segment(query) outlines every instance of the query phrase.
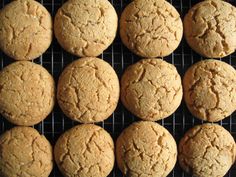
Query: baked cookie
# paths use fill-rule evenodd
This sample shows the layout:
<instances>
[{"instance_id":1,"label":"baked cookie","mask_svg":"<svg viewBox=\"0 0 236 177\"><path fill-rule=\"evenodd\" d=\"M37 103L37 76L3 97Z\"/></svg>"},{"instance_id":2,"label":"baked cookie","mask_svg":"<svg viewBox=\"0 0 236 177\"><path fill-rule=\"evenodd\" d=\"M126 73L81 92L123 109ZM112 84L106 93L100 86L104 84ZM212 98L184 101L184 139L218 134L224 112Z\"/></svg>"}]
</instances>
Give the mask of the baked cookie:
<instances>
[{"instance_id":1,"label":"baked cookie","mask_svg":"<svg viewBox=\"0 0 236 177\"><path fill-rule=\"evenodd\" d=\"M77 176L82 177L104 177L108 176L112 169L113 169L115 157L114 152L114 144L112 139L110 135L102 128L98 126L90 124L83 124L75 127L67 131L60 137L56 143L54 151L55 159L58 166L61 171L65 177Z\"/></svg>"},{"instance_id":2,"label":"baked cookie","mask_svg":"<svg viewBox=\"0 0 236 177\"><path fill-rule=\"evenodd\" d=\"M224 57L233 53L236 49L236 32L235 28L236 22L236 8L232 5L222 0L206 0L197 4L191 8L187 14L184 19L184 31L185 37L190 47L198 53L208 58L219 58Z\"/></svg>"},{"instance_id":3,"label":"baked cookie","mask_svg":"<svg viewBox=\"0 0 236 177\"><path fill-rule=\"evenodd\" d=\"M59 105L64 113L70 118L76 121L83 123L89 123L102 121L108 118L114 111L118 103L120 90L119 85L119 80L113 68L106 62L100 59L96 58L91 58L83 58L75 61L65 68L60 77L58 82L57 97Z\"/></svg>"},{"instance_id":4,"label":"baked cookie","mask_svg":"<svg viewBox=\"0 0 236 177\"><path fill-rule=\"evenodd\" d=\"M145 121L141 121L132 124L121 133L117 140L116 145L116 158L118 166L124 175L130 177L138 177L142 176L155 177L166 177L171 171L174 167L177 157L177 149L175 140L172 136L165 128L154 122Z\"/></svg>"},{"instance_id":5,"label":"baked cookie","mask_svg":"<svg viewBox=\"0 0 236 177\"><path fill-rule=\"evenodd\" d=\"M180 165L185 171L189 173L193 173L193 176L202 177L223 177L234 163L236 155L236 147L234 139L228 131L222 127L218 125L214 124L205 124L199 125L194 127L187 132L181 140L179 144L179 155L178 157Z\"/></svg>"},{"instance_id":6,"label":"baked cookie","mask_svg":"<svg viewBox=\"0 0 236 177\"><path fill-rule=\"evenodd\" d=\"M55 102L55 88L54 81L52 77L48 72L48 71L41 66L28 61L19 61L11 64L5 67L0 73L0 112L6 119L12 123L17 125L21 125L30 126L38 123L47 117L52 110Z\"/></svg>"},{"instance_id":7,"label":"baked cookie","mask_svg":"<svg viewBox=\"0 0 236 177\"><path fill-rule=\"evenodd\" d=\"M30 127L16 127L7 131L0 136L0 177L18 177L16 176L24 177L48 177L51 172L53 168L53 155L52 148L48 140L44 136L39 134L36 130Z\"/></svg>"},{"instance_id":8,"label":"baked cookie","mask_svg":"<svg viewBox=\"0 0 236 177\"><path fill-rule=\"evenodd\" d=\"M123 10L120 21L120 35L124 45L137 55L148 58L153 57L161 57L166 56L172 53L178 46L182 38L183 32L183 27L180 15L174 7L170 3L165 0L134 0Z\"/></svg>"},{"instance_id":9,"label":"baked cookie","mask_svg":"<svg viewBox=\"0 0 236 177\"><path fill-rule=\"evenodd\" d=\"M118 18L115 10L108 0L70 0L65 3L58 11L55 17L54 28L55 35L58 41L63 48L67 51L75 55L83 57L88 56L96 56L100 55L103 51L109 47L113 41L116 35L118 23Z\"/></svg>"},{"instance_id":10,"label":"baked cookie","mask_svg":"<svg viewBox=\"0 0 236 177\"><path fill-rule=\"evenodd\" d=\"M53 25L51 16L44 6L34 0L19 0L11 2L3 8L0 12L0 49L9 56L17 60L31 60L36 58L43 54L49 47L52 41L53 35L53 31L52 27Z\"/></svg>"},{"instance_id":11,"label":"baked cookie","mask_svg":"<svg viewBox=\"0 0 236 177\"><path fill-rule=\"evenodd\" d=\"M144 59L128 67L124 73L121 79L121 100L125 107L131 112L140 118L144 120L149 120L154 121L162 119L167 117L174 113L179 106L181 102L183 94L181 80L181 78L176 69L174 65L168 63L160 59Z\"/></svg>"},{"instance_id":12,"label":"baked cookie","mask_svg":"<svg viewBox=\"0 0 236 177\"><path fill-rule=\"evenodd\" d=\"M198 118L206 121L213 122L219 121L232 114L236 109L236 72L234 68L228 64L224 62L216 60L204 60L195 64L188 69L183 79L184 96L186 104L189 110L192 114Z\"/></svg>"}]
</instances>

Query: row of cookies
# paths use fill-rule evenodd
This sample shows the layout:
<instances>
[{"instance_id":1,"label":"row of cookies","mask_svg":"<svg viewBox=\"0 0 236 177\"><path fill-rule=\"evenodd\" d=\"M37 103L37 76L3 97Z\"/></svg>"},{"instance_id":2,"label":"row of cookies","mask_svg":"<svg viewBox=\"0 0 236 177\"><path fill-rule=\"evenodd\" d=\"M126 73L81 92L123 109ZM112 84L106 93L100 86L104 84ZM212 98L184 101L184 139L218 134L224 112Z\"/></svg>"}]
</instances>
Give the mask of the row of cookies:
<instances>
[{"instance_id":1,"label":"row of cookies","mask_svg":"<svg viewBox=\"0 0 236 177\"><path fill-rule=\"evenodd\" d=\"M121 100L123 104L128 110L141 119L155 121L166 118L175 112L181 102L183 94L184 93L185 102L190 112L196 117L202 120L212 122L219 121L231 115L236 109L236 70L230 65L221 61L210 59L198 62L191 66L186 72L183 79L183 90L182 87L181 78L174 66L160 59L144 59L128 67L121 78Z\"/></svg>"},{"instance_id":2,"label":"row of cookies","mask_svg":"<svg viewBox=\"0 0 236 177\"><path fill-rule=\"evenodd\" d=\"M189 130L179 142L178 153L176 142L170 133L163 127L157 123L149 121L140 121L132 124L123 131L116 141L116 159L118 166L124 175L132 177L143 176L147 176L152 177L156 176L165 177L172 171L176 163L178 157L180 166L187 172L199 177L210 177L214 176L223 177L234 163L236 156L236 145L234 139L226 129L216 124L205 124L196 126ZM66 177L76 176L81 177L107 177L113 168L115 160L114 143L112 137L102 128L96 125L90 124L82 124L74 127L67 131L59 137L54 148L54 157L52 147L46 138L42 136L34 129L30 127L16 127L7 131L0 136L0 175L4 177L23 176L48 177L53 168L53 161L54 158L61 172Z\"/></svg>"},{"instance_id":3,"label":"row of cookies","mask_svg":"<svg viewBox=\"0 0 236 177\"><path fill-rule=\"evenodd\" d=\"M128 110L141 119L155 121L166 118L175 112L182 100L183 92L186 104L192 114L196 117L205 121L214 122L219 121L231 115L236 109L236 72L234 68L228 64L224 62L216 60L204 60L195 64L188 69L183 79L183 89L182 87L181 78L174 65L168 63L160 59L144 59L128 67L124 73L119 84L119 79L111 65L103 60L96 58L88 57L79 59L73 62L66 67L60 76L57 88L57 98L59 105L64 113L70 118L81 123L92 123L102 121L106 119L113 113L116 108L120 97L123 104ZM41 66L28 61L18 61L5 67L0 73L0 113L13 124L29 126L37 124L47 117L53 109L55 102L55 84L52 76Z\"/></svg>"},{"instance_id":4,"label":"row of cookies","mask_svg":"<svg viewBox=\"0 0 236 177\"><path fill-rule=\"evenodd\" d=\"M123 44L133 52L141 57L148 58L163 57L171 54L179 45L184 31L185 36L188 43L194 51L208 58L220 58L232 54L236 49L236 33L235 29L236 13L236 8L229 3L219 0L210 0L201 2L191 8L184 19L184 26L178 12L171 4L164 0L136 0L129 3L121 14L120 23L120 36ZM98 56L112 43L116 35L117 27L117 15L111 4L107 0L96 2L97 7L92 0L85 3L72 0L65 3L58 11L55 17L54 29L57 40L64 49L73 54L79 56Z\"/></svg>"},{"instance_id":5,"label":"row of cookies","mask_svg":"<svg viewBox=\"0 0 236 177\"><path fill-rule=\"evenodd\" d=\"M163 57L172 53L178 46L182 38L183 32L187 42L192 49L201 55L207 58L219 58L227 56L236 51L236 33L235 29L236 15L236 8L229 3L221 0L208 0L200 2L192 7L184 17L183 25L179 14L175 8L171 4L164 0L135 0L126 7L122 13L120 21L120 35L124 45L137 55L147 58L154 57Z\"/></svg>"},{"instance_id":6,"label":"row of cookies","mask_svg":"<svg viewBox=\"0 0 236 177\"><path fill-rule=\"evenodd\" d=\"M18 1L13 1L6 5L0 12L0 49L8 56L16 60L32 60L43 54L49 47L53 38L53 30L57 39L63 48L69 52L78 56L86 56L90 57L99 55L110 46L114 39L115 39L118 25L118 18L115 10L111 3L107 0L101 0L97 1L93 0L71 0L66 2L58 11L55 17L54 28L53 27L53 21L51 15L43 5L34 0L16 0Z\"/></svg>"},{"instance_id":7,"label":"row of cookies","mask_svg":"<svg viewBox=\"0 0 236 177\"><path fill-rule=\"evenodd\" d=\"M192 7L184 18L184 29L179 13L171 4L164 0L135 0L128 5L124 10L121 16L120 23L120 35L124 45L137 55L147 58L156 57L163 57L172 53L179 45L184 31L185 36L188 43L196 52L208 58L219 58L224 57L234 52L236 48L236 33L235 29L236 13L236 8L225 1L217 0L211 0L203 1ZM100 55L106 49L110 46L116 35L118 24L118 18L115 10L108 0L103 0L96 1L92 0L68 0L57 12L54 23L54 30L56 38L62 47L67 51L75 55L83 57L87 56L92 57ZM18 0L10 3L3 8L0 12L0 48L9 56L17 60L31 60L38 57L47 50L51 43L53 36L53 24L52 19L48 11L40 4L33 0Z\"/></svg>"}]
</instances>

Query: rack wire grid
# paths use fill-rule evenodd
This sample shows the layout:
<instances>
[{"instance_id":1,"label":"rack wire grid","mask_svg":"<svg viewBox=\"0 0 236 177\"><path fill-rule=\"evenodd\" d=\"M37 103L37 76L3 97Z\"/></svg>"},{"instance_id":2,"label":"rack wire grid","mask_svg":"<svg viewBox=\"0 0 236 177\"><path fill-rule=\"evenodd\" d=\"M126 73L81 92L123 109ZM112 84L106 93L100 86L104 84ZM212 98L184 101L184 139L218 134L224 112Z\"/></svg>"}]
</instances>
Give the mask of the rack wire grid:
<instances>
[{"instance_id":1,"label":"rack wire grid","mask_svg":"<svg viewBox=\"0 0 236 177\"><path fill-rule=\"evenodd\" d=\"M53 42L49 49L42 56L32 62L40 64L46 68L53 76L56 82L57 82L59 76L65 66L78 58L66 52L62 49L54 38ZM43 121L34 127L41 133L45 135L52 145L54 145L59 136L65 131L77 124L76 122L72 121L63 114L58 105L55 105L54 111ZM202 124L203 122L193 117L187 109L183 101L182 104L174 114L165 119L157 122L159 123L169 130L174 137L177 143L187 130L195 125ZM133 54L127 49L123 45L118 34L112 45L99 57L110 63L120 77L126 67L139 60L141 58ZM98 124L108 131L115 141L118 136L122 131L122 130L133 122L140 120L126 110L120 102L117 108L113 114L106 120ZM178 48L169 56L163 58L168 62L174 64L177 68L181 76L185 73L186 69L194 63L202 59L204 59L189 48L184 39L183 39ZM200 1L197 0L169 0L169 2L173 4L181 15L182 18L192 6ZM217 122L231 132L234 138L236 138L236 115L235 113L222 121ZM37 0L46 7L53 17L54 17L57 10L64 2L64 0ZM130 3L130 0L110 0L117 12L119 16L127 4ZM175 167L168 177L188 177L192 176L183 172L177 162ZM2 133L14 126L2 117L0 117L0 133ZM0 67L2 68L14 61L5 55L0 50ZM236 53L222 59L220 59L236 67ZM109 177L123 177L116 164ZM50 177L62 177L62 175L55 164ZM236 177L236 166L235 164L227 174L226 177ZM0 8L2 8L11 0L0 0ZM235 6L236 4L236 0L230 0L229 2Z\"/></svg>"}]
</instances>

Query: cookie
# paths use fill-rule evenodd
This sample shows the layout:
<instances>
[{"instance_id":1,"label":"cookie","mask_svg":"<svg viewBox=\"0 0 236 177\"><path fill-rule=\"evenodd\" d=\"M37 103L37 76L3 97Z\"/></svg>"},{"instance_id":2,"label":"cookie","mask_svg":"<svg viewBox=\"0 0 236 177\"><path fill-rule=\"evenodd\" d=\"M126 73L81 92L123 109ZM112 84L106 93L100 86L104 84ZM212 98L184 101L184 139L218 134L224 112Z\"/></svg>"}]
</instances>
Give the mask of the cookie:
<instances>
[{"instance_id":1,"label":"cookie","mask_svg":"<svg viewBox=\"0 0 236 177\"><path fill-rule=\"evenodd\" d=\"M236 155L236 147L234 139L228 131L221 126L214 124L205 124L199 125L194 127L187 132L181 140L179 144L179 154L178 158L180 165L185 171L189 173L193 173L193 176L202 177L223 177L234 163Z\"/></svg>"},{"instance_id":2,"label":"cookie","mask_svg":"<svg viewBox=\"0 0 236 177\"><path fill-rule=\"evenodd\" d=\"M134 177L144 176L153 177L166 177L171 171L173 169L177 159L177 148L175 140L172 136L165 128L158 124L154 122L145 121L141 121L132 124L121 133L117 140L116 145L116 157L117 163L119 168L125 176Z\"/></svg>"},{"instance_id":3,"label":"cookie","mask_svg":"<svg viewBox=\"0 0 236 177\"><path fill-rule=\"evenodd\" d=\"M144 120L149 120L154 121L158 120L163 119L171 115L179 106L181 102L183 94L181 80L181 78L176 69L174 65L168 63L160 59L144 59L128 67L124 73L121 79L121 100L124 106L131 112L138 117Z\"/></svg>"},{"instance_id":4,"label":"cookie","mask_svg":"<svg viewBox=\"0 0 236 177\"><path fill-rule=\"evenodd\" d=\"M188 69L184 76L183 80L184 96L186 104L189 110L194 116L198 118L206 121L213 122L219 121L232 114L236 109L236 72L234 68L228 64L224 62L216 60L204 60L195 64Z\"/></svg>"},{"instance_id":5,"label":"cookie","mask_svg":"<svg viewBox=\"0 0 236 177\"><path fill-rule=\"evenodd\" d=\"M29 126L34 125L45 119L52 110L54 105L55 99L55 88L54 81L52 77L48 72L48 71L41 66L28 61L19 61L11 64L5 67L0 73L0 113L9 121L14 124L18 125L22 125Z\"/></svg>"},{"instance_id":6,"label":"cookie","mask_svg":"<svg viewBox=\"0 0 236 177\"><path fill-rule=\"evenodd\" d=\"M16 0L18 1L13 1L6 5L0 12L0 49L6 54L12 58L16 60L31 60L36 58L43 54L49 47L52 41L53 35L53 25L51 16L44 6L34 0Z\"/></svg>"},{"instance_id":7,"label":"cookie","mask_svg":"<svg viewBox=\"0 0 236 177\"><path fill-rule=\"evenodd\" d=\"M64 49L72 54L83 57L87 56L90 57L94 57L99 55L106 49L110 46L114 39L116 35L118 23L118 18L115 10L108 0L70 0L65 3L58 11L55 17L54 28L55 35L57 39L60 44Z\"/></svg>"},{"instance_id":8,"label":"cookie","mask_svg":"<svg viewBox=\"0 0 236 177\"><path fill-rule=\"evenodd\" d=\"M187 14L184 19L184 31L185 37L187 41L191 48L201 55L210 58L219 58L224 57L233 53L236 49L236 32L235 28L236 20L236 8L231 4L221 0L206 0L197 4L191 8Z\"/></svg>"},{"instance_id":9,"label":"cookie","mask_svg":"<svg viewBox=\"0 0 236 177\"><path fill-rule=\"evenodd\" d=\"M172 53L178 46L182 38L183 32L183 27L180 15L174 7L168 2L164 0L134 0L123 10L120 21L120 34L122 41L126 47L136 54L142 57L148 58L153 57L163 57L168 55Z\"/></svg>"},{"instance_id":10,"label":"cookie","mask_svg":"<svg viewBox=\"0 0 236 177\"><path fill-rule=\"evenodd\" d=\"M57 93L57 97L59 105L64 113L73 120L83 123L88 123L99 122L104 120L108 118L114 111L118 103L120 90L119 85L119 80L114 70L110 65L110 64L100 59L91 57L79 59L73 62L65 68L60 77L58 82Z\"/></svg>"},{"instance_id":11,"label":"cookie","mask_svg":"<svg viewBox=\"0 0 236 177\"><path fill-rule=\"evenodd\" d=\"M30 127L16 127L7 131L0 136L0 177L18 177L16 176L24 177L34 176L35 177L48 177L51 172L53 168L53 155L52 148L48 140L44 136L39 134L36 130Z\"/></svg>"},{"instance_id":12,"label":"cookie","mask_svg":"<svg viewBox=\"0 0 236 177\"><path fill-rule=\"evenodd\" d=\"M65 177L77 176L82 177L104 177L108 176L112 169L113 169L115 157L114 152L114 144L112 139L110 135L102 128L98 126L91 124L83 124L75 127L67 131L62 135L60 137L56 143L54 150L55 159L58 166L60 170Z\"/></svg>"}]
</instances>

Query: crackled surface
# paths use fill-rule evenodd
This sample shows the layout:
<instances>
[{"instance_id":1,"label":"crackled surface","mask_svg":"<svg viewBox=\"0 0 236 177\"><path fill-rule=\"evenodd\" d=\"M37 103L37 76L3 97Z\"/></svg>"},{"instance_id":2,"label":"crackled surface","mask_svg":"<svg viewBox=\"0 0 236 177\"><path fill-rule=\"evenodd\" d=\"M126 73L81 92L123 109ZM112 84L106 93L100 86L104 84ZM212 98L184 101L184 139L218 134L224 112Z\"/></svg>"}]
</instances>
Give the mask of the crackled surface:
<instances>
[{"instance_id":1,"label":"crackled surface","mask_svg":"<svg viewBox=\"0 0 236 177\"><path fill-rule=\"evenodd\" d=\"M55 146L54 153L56 162L59 168L64 175L64 176L69 177L104 177L108 176L112 169L114 164L115 155L114 154L114 145L113 141L111 137L105 130L98 126L90 124L83 124L75 127L64 133L58 140Z\"/></svg>"},{"instance_id":2,"label":"crackled surface","mask_svg":"<svg viewBox=\"0 0 236 177\"><path fill-rule=\"evenodd\" d=\"M182 38L183 31L183 27L181 19L179 14L175 8L165 0L135 0L128 5L123 12L121 16L120 25L120 32L121 38L124 44L132 51L138 55L145 57L161 57L166 56L172 53L178 46Z\"/></svg>"},{"instance_id":3,"label":"crackled surface","mask_svg":"<svg viewBox=\"0 0 236 177\"><path fill-rule=\"evenodd\" d=\"M53 34L52 25L52 20L50 15L48 11L42 5L37 2L33 0L18 0L10 3L3 8L0 12L0 48L8 55L13 58L17 60L30 60L34 59L38 57L47 50L51 43Z\"/></svg>"},{"instance_id":4,"label":"crackled surface","mask_svg":"<svg viewBox=\"0 0 236 177\"><path fill-rule=\"evenodd\" d=\"M221 120L230 115L235 111L236 107L236 72L234 68L227 63L215 60L205 60L197 63L188 69L185 75L183 80L184 94L185 101L191 113L195 116L203 120L213 122Z\"/></svg>"},{"instance_id":5,"label":"crackled surface","mask_svg":"<svg viewBox=\"0 0 236 177\"><path fill-rule=\"evenodd\" d=\"M98 122L103 120L107 118L112 114L116 107L119 99L119 81L117 76L115 72L111 66L106 62L100 59L96 58L84 58L76 61L72 63L64 70L59 79L57 94L58 103L63 111L66 115L74 120L84 123L93 122Z\"/></svg>"},{"instance_id":6,"label":"crackled surface","mask_svg":"<svg viewBox=\"0 0 236 177\"><path fill-rule=\"evenodd\" d=\"M56 37L61 46L66 50L71 53L78 56L97 56L101 54L113 41L116 35L117 28L118 22L118 18L115 10L108 0L79 0L81 1L74 0L70 0L63 5L58 11L55 18L54 28Z\"/></svg>"},{"instance_id":7,"label":"crackled surface","mask_svg":"<svg viewBox=\"0 0 236 177\"><path fill-rule=\"evenodd\" d=\"M18 125L33 125L38 123L45 118L52 110L54 105L55 99L55 90L54 81L51 75L44 68L39 65L26 61L18 61L4 68L0 73L0 113L11 122Z\"/></svg>"},{"instance_id":8,"label":"crackled surface","mask_svg":"<svg viewBox=\"0 0 236 177\"><path fill-rule=\"evenodd\" d=\"M176 110L180 104L182 99L183 94L182 89L181 79L175 67L172 65L160 59L144 59L129 67L127 69L124 73L121 80L121 100L127 109L137 116L145 120L151 120L153 121L165 118L172 114Z\"/></svg>"},{"instance_id":9,"label":"crackled surface","mask_svg":"<svg viewBox=\"0 0 236 177\"><path fill-rule=\"evenodd\" d=\"M234 163L236 154L236 147L235 142L233 138L229 132L222 127L218 125L214 124L205 124L196 126L187 132L181 140L179 146L179 161L181 166L186 172L191 173L195 176L200 177L223 177L227 172L230 168L233 163Z\"/></svg>"},{"instance_id":10,"label":"crackled surface","mask_svg":"<svg viewBox=\"0 0 236 177\"><path fill-rule=\"evenodd\" d=\"M3 177L48 177L53 167L53 157L52 148L50 144L46 138L38 133L35 129L28 127L16 127L11 129L0 136L0 176Z\"/></svg>"},{"instance_id":11,"label":"crackled surface","mask_svg":"<svg viewBox=\"0 0 236 177\"><path fill-rule=\"evenodd\" d=\"M200 54L209 58L217 58L224 57L232 53L236 50L236 8L230 4L224 1L220 0L208 0L199 3L190 9L184 20L184 31L186 39L188 43L194 50Z\"/></svg>"},{"instance_id":12,"label":"crackled surface","mask_svg":"<svg viewBox=\"0 0 236 177\"><path fill-rule=\"evenodd\" d=\"M170 172L173 168L176 162L177 154L177 149L175 141L169 132L165 128L154 122L143 121L132 124L121 133L117 140L116 145L116 157L118 166L125 176L134 177L166 177Z\"/></svg>"}]
</instances>

